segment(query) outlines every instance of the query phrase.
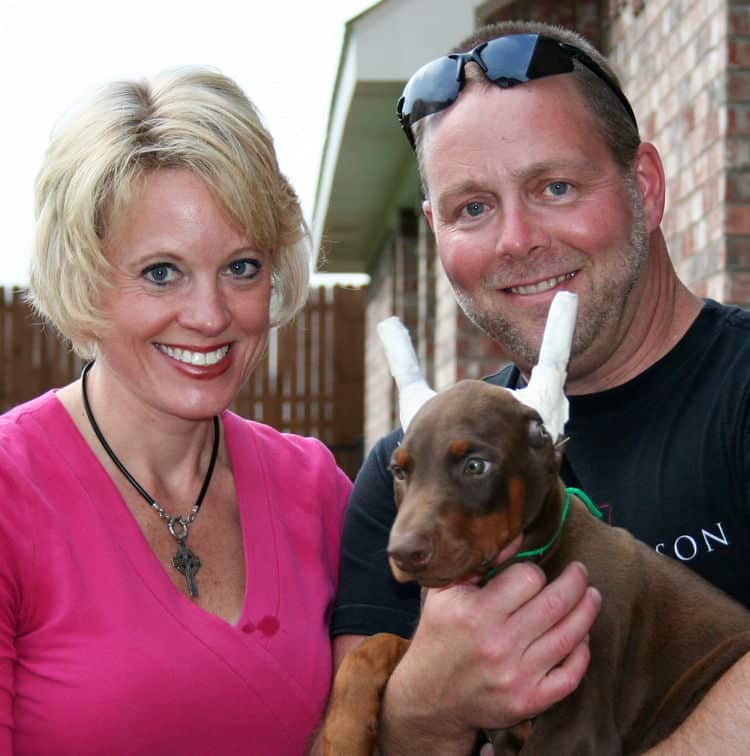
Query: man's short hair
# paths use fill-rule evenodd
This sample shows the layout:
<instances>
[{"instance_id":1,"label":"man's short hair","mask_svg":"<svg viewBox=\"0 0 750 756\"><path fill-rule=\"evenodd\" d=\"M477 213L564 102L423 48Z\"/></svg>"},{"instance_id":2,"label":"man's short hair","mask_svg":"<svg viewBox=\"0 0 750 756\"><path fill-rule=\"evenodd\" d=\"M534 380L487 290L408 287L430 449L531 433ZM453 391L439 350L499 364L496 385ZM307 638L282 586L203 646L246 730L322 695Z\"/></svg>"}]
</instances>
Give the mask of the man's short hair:
<instances>
[{"instance_id":1,"label":"man's short hair","mask_svg":"<svg viewBox=\"0 0 750 756\"><path fill-rule=\"evenodd\" d=\"M626 170L631 168L641 141L638 129L613 91L604 81L582 64L576 63L574 72L567 74L572 78L595 122L616 163ZM584 52L607 73L618 86L622 89L618 78L607 59L581 35L567 28L534 21L505 21L481 27L461 42L451 52L466 52L485 42L504 36L519 34L539 34L576 47ZM412 125L420 174L424 185L423 157L422 153L423 131L429 116ZM467 67L467 78L483 86L495 86L480 72L476 72Z\"/></svg>"}]
</instances>

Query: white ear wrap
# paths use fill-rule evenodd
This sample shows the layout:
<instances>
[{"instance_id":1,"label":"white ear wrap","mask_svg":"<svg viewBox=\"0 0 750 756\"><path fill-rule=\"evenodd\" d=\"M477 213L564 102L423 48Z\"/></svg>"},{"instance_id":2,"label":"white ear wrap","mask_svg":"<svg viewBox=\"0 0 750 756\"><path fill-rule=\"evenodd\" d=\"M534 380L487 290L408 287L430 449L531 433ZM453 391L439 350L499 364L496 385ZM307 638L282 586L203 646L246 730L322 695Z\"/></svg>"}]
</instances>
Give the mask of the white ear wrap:
<instances>
[{"instance_id":1,"label":"white ear wrap","mask_svg":"<svg viewBox=\"0 0 750 756\"><path fill-rule=\"evenodd\" d=\"M564 390L577 312L577 295L570 292L558 292L551 303L546 322L538 363L532 370L528 387L513 391L516 398L539 413L549 434L556 440L561 437L569 414L569 406ZM404 431L420 407L436 393L425 381L407 329L397 317L390 317L380 322L377 327L379 337L384 347L390 370L396 382L399 393L399 407L401 424Z\"/></svg>"},{"instance_id":2,"label":"white ear wrap","mask_svg":"<svg viewBox=\"0 0 750 756\"><path fill-rule=\"evenodd\" d=\"M570 292L558 292L554 298L548 312L538 363L532 370L528 387L514 391L516 398L539 413L549 434L556 440L562 436L564 428L569 416L569 405L564 389L577 313L577 295Z\"/></svg>"},{"instance_id":3,"label":"white ear wrap","mask_svg":"<svg viewBox=\"0 0 750 756\"><path fill-rule=\"evenodd\" d=\"M405 432L409 423L420 407L436 393L425 381L408 331L398 318L394 316L379 322L377 326L378 335L384 347L391 374L396 382L399 394L399 411L402 428Z\"/></svg>"}]
</instances>

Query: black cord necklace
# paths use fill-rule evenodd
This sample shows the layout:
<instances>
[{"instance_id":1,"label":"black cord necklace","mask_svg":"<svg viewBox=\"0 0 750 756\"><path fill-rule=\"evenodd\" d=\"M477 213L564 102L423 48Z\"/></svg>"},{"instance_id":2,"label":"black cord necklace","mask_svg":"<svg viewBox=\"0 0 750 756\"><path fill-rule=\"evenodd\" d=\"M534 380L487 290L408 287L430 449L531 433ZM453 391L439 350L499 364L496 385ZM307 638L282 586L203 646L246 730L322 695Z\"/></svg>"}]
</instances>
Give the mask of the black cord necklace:
<instances>
[{"instance_id":1,"label":"black cord necklace","mask_svg":"<svg viewBox=\"0 0 750 756\"><path fill-rule=\"evenodd\" d=\"M87 394L86 383L87 374L94 363L91 361L83 368L81 380L84 409L91 426L106 453L128 481L158 514L161 519L166 520L169 533L177 542L177 550L171 560L172 566L185 576L188 592L191 597L198 597L198 590L195 576L201 565L200 559L187 545L188 529L197 516L211 480L217 458L220 438L220 424L217 415L213 419L213 443L210 462L200 491L188 517L171 516L135 479L115 454L106 440L93 415Z\"/></svg>"}]
</instances>

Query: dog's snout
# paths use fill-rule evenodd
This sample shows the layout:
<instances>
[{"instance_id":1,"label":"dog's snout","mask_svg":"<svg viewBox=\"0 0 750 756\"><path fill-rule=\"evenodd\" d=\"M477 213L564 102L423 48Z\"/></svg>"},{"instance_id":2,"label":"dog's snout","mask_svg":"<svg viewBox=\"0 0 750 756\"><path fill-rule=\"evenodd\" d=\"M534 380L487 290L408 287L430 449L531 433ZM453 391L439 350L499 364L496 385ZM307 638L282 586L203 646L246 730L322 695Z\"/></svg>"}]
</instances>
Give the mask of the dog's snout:
<instances>
[{"instance_id":1,"label":"dog's snout","mask_svg":"<svg viewBox=\"0 0 750 756\"><path fill-rule=\"evenodd\" d=\"M429 562L432 557L432 546L428 536L415 530L403 533L392 533L388 548L388 555L400 569L406 572L414 572L424 568Z\"/></svg>"}]
</instances>

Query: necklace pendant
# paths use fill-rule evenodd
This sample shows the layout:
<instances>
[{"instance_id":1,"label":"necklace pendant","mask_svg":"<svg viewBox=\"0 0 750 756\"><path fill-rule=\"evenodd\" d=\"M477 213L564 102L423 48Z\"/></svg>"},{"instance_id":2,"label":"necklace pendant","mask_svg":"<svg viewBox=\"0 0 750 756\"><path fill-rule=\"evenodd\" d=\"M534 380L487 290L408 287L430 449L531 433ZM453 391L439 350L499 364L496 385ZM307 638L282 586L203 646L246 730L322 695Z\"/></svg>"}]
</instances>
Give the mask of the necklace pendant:
<instances>
[{"instance_id":1,"label":"necklace pendant","mask_svg":"<svg viewBox=\"0 0 750 756\"><path fill-rule=\"evenodd\" d=\"M198 589L195 577L197 572L201 566L201 562L198 556L191 550L187 547L184 537L178 541L177 550L171 560L172 566L185 576L188 593L190 597L198 597Z\"/></svg>"}]
</instances>

